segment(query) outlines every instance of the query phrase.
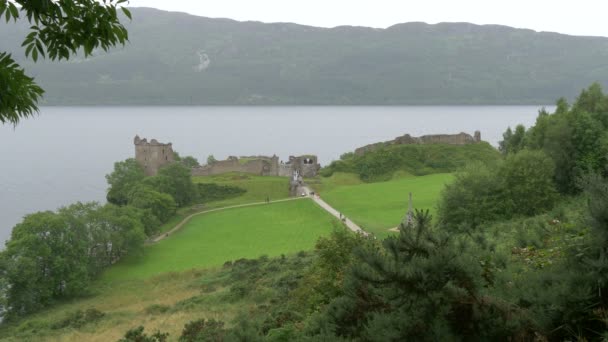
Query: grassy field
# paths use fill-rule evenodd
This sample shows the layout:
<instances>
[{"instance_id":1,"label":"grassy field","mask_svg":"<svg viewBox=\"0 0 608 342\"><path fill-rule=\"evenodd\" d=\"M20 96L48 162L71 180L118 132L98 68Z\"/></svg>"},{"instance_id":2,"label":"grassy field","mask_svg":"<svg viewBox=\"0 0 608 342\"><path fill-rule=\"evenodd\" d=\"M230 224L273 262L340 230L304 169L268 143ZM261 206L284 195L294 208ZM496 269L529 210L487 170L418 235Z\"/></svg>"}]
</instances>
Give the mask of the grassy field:
<instances>
[{"instance_id":1,"label":"grassy field","mask_svg":"<svg viewBox=\"0 0 608 342\"><path fill-rule=\"evenodd\" d=\"M319 236L329 234L333 226L334 218L307 199L213 212L194 217L188 224L168 238L156 244L146 247L143 256L128 258L109 269L103 276L103 281L112 281L130 279L141 279L166 272L182 271L195 268L205 268L221 266L224 262L241 258L251 258L263 255L273 256L292 253L302 250L310 250Z\"/></svg>"},{"instance_id":2,"label":"grassy field","mask_svg":"<svg viewBox=\"0 0 608 342\"><path fill-rule=\"evenodd\" d=\"M434 213L439 194L445 184L452 180L452 174L436 174L417 177L402 175L390 181L374 183L362 183L357 179L356 175L336 173L331 177L321 179L321 183L313 186L321 195L324 200L351 219L365 230L373 233L380 238L391 234L388 229L395 227L399 224L405 215L408 207L408 193L411 192L413 196L413 207L419 209L430 209L431 213Z\"/></svg>"},{"instance_id":3,"label":"grassy field","mask_svg":"<svg viewBox=\"0 0 608 342\"><path fill-rule=\"evenodd\" d=\"M215 183L219 185L229 185L239 187L248 191L241 196L221 201L217 201L204 204L208 208L214 208L234 205L247 203L264 201L268 197L272 200L287 198L289 197L289 178L285 177L257 176L241 173L228 173L224 174L211 176L199 176L193 177L193 182L198 183Z\"/></svg>"},{"instance_id":4,"label":"grassy field","mask_svg":"<svg viewBox=\"0 0 608 342\"><path fill-rule=\"evenodd\" d=\"M289 197L289 179L285 177L265 177L233 172L219 175L207 176L197 176L193 177L193 183L215 183L219 185L224 185L237 186L248 191L240 196L224 200L205 203L178 209L178 212L167 222L162 225L159 229L161 234L171 229L185 218L191 214L205 210L235 205L258 202L264 202L268 196L272 200L283 199Z\"/></svg>"}]
</instances>

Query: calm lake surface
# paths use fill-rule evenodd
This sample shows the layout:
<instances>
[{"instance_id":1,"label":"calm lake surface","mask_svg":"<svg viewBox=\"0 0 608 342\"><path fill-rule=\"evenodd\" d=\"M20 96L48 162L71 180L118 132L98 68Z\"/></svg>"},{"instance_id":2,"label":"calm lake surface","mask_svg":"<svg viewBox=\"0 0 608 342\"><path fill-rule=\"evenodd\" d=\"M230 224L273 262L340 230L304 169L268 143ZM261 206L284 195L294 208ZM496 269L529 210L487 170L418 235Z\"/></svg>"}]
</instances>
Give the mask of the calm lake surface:
<instances>
[{"instance_id":1,"label":"calm lake surface","mask_svg":"<svg viewBox=\"0 0 608 342\"><path fill-rule=\"evenodd\" d=\"M277 155L285 161L289 155L316 154L323 165L360 146L390 139L408 133L414 135L467 132L472 135L475 130L481 130L482 139L496 145L507 127L521 123L527 126L533 124L541 106L409 106L405 107L44 107L38 117L25 120L15 128L9 125L0 126L0 240L6 241L13 227L28 213L54 209L78 201L105 201L106 182L104 176L112 170L114 162L134 156L133 138L137 133L143 138L155 138L161 142L172 142L174 149L182 155L192 155L203 163L210 154L221 160L231 155Z\"/></svg>"}]
</instances>

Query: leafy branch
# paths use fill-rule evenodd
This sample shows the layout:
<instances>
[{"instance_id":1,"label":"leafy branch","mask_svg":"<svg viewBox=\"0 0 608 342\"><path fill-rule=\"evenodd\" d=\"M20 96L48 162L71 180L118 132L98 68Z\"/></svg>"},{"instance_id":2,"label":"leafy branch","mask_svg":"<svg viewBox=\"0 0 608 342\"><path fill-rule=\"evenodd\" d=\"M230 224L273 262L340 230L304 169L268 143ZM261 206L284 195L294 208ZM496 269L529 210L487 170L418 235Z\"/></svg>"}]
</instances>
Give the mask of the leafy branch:
<instances>
[{"instance_id":1,"label":"leafy branch","mask_svg":"<svg viewBox=\"0 0 608 342\"><path fill-rule=\"evenodd\" d=\"M94 50L100 48L105 51L117 45L125 45L128 40L128 32L118 19L119 8L127 18L132 19L130 11L123 6L128 4L128 0L18 0L12 1L0 0L0 21L3 17L6 22L26 19L32 25L21 46L25 49L25 55L36 63L39 57L55 60L67 60L81 49L86 57L90 56ZM19 120L31 116L38 111L37 104L44 91L36 85L33 78L26 76L23 69L6 53L0 53L0 122L17 124Z\"/></svg>"}]
</instances>

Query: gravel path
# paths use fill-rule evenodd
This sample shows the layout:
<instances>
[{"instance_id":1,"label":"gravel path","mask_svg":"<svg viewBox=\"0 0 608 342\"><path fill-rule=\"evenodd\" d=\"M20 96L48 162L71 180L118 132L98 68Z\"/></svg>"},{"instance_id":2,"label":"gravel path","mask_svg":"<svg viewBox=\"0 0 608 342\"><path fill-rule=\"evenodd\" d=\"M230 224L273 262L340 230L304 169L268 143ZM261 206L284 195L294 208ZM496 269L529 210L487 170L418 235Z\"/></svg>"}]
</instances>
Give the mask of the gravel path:
<instances>
[{"instance_id":1,"label":"gravel path","mask_svg":"<svg viewBox=\"0 0 608 342\"><path fill-rule=\"evenodd\" d=\"M307 195L306 197L310 198L322 208L340 220L340 213L326 202L316 195ZM343 221L348 228L354 232L362 234L366 236L369 234L363 230L363 229L349 219L344 217ZM307 187L302 187L306 192L306 194L310 194L311 190Z\"/></svg>"}]
</instances>

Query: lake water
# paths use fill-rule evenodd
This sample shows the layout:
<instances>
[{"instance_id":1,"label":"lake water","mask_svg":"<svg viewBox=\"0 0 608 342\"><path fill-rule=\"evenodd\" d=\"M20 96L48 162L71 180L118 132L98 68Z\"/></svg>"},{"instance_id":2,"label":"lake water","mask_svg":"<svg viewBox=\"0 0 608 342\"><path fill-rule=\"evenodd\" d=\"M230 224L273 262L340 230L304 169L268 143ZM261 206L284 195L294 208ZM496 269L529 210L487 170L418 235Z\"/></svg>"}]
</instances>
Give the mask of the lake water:
<instances>
[{"instance_id":1,"label":"lake water","mask_svg":"<svg viewBox=\"0 0 608 342\"><path fill-rule=\"evenodd\" d=\"M112 170L114 162L134 156L133 138L137 133L143 138L155 138L161 142L172 142L174 149L182 155L191 155L203 162L212 153L218 160L233 155L277 155L285 161L289 155L316 154L323 165L360 146L390 139L408 133L414 135L467 132L472 135L475 130L481 130L482 139L496 145L506 128L521 123L527 126L533 123L541 106L409 106L405 107L50 107L42 108L39 116L25 120L14 128L9 125L0 126L0 240L7 240L12 228L26 214L43 210L51 210L78 201L105 201L106 182L104 176Z\"/></svg>"}]
</instances>

